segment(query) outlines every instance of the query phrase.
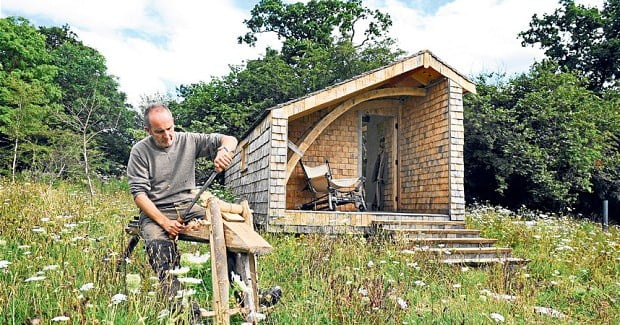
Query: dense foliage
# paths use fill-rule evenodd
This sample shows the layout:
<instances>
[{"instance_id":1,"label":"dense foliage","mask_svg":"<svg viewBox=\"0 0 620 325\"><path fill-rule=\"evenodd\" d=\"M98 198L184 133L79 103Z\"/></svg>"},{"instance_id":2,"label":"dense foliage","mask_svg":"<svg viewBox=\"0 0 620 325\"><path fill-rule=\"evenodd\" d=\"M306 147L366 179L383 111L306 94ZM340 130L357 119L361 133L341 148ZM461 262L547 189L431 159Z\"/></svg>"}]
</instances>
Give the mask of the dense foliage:
<instances>
[{"instance_id":1,"label":"dense foliage","mask_svg":"<svg viewBox=\"0 0 620 325\"><path fill-rule=\"evenodd\" d=\"M478 77L477 84L478 94L465 97L465 137L466 183L468 196L504 204L516 208L522 205L555 210L573 206L581 194L592 192L595 186L607 186L606 191L598 192L599 199L618 195L620 186L617 182L619 174L618 161L620 157L615 136L620 132L620 113L617 92L614 98L607 98L587 89L587 82L570 73L556 73L557 66L548 62L534 65L530 71L509 80L493 79L494 75Z\"/></svg>"},{"instance_id":2,"label":"dense foliage","mask_svg":"<svg viewBox=\"0 0 620 325\"><path fill-rule=\"evenodd\" d=\"M117 79L108 73L104 57L98 51L83 44L67 26L34 28L26 19L10 17L0 20L0 142L0 171L13 174L17 171L27 171L74 178L91 177L94 172L102 174L119 174L126 162L130 146L133 140L129 131L134 127L134 114L125 103L125 95L119 91Z\"/></svg>"}]
</instances>

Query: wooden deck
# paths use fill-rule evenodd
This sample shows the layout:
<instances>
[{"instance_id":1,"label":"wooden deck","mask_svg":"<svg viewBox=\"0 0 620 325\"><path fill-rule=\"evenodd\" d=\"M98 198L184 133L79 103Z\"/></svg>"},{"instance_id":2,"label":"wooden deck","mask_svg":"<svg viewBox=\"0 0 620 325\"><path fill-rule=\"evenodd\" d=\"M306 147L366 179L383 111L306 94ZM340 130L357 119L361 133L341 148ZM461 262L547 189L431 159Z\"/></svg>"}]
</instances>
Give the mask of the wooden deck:
<instances>
[{"instance_id":1,"label":"wooden deck","mask_svg":"<svg viewBox=\"0 0 620 325\"><path fill-rule=\"evenodd\" d=\"M450 221L449 215L439 214L403 213L378 211L366 212L315 211L299 210L286 210L284 216L270 219L268 231L273 232L300 233L317 233L340 234L350 233L353 234L369 234L374 230L373 225L379 222L387 222L394 223L414 221L432 221L443 222Z\"/></svg>"}]
</instances>

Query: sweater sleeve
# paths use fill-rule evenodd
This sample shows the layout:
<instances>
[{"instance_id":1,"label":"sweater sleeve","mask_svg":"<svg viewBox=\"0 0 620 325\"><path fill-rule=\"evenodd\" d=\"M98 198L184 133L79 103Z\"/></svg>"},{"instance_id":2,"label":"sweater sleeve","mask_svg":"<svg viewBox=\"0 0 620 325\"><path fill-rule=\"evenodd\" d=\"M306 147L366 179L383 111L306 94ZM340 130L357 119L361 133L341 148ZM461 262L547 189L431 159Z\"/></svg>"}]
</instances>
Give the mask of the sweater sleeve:
<instances>
[{"instance_id":1,"label":"sweater sleeve","mask_svg":"<svg viewBox=\"0 0 620 325\"><path fill-rule=\"evenodd\" d=\"M134 147L131 151L129 160L127 166L127 173L130 190L134 198L139 194L143 193L147 194L151 189L150 181L149 178L148 165L144 159L140 155L138 150Z\"/></svg>"},{"instance_id":2,"label":"sweater sleeve","mask_svg":"<svg viewBox=\"0 0 620 325\"><path fill-rule=\"evenodd\" d=\"M203 134L195 133L191 134L195 142L197 150L197 157L207 157L211 159L214 159L217 153L217 149L220 145L223 135L218 133Z\"/></svg>"}]
</instances>

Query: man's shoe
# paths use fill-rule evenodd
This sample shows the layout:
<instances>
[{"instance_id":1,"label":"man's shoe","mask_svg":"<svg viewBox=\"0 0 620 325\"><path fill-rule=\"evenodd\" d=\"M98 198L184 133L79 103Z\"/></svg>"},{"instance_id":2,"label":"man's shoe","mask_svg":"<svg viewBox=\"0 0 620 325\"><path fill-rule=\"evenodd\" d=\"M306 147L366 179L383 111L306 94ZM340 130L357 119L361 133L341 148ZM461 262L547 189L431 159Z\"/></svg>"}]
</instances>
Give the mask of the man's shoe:
<instances>
[{"instance_id":1,"label":"man's shoe","mask_svg":"<svg viewBox=\"0 0 620 325\"><path fill-rule=\"evenodd\" d=\"M281 287L277 286L270 288L266 290L259 289L258 291L259 301L259 305L262 307L270 307L276 304L280 299L282 295L282 291Z\"/></svg>"}]
</instances>

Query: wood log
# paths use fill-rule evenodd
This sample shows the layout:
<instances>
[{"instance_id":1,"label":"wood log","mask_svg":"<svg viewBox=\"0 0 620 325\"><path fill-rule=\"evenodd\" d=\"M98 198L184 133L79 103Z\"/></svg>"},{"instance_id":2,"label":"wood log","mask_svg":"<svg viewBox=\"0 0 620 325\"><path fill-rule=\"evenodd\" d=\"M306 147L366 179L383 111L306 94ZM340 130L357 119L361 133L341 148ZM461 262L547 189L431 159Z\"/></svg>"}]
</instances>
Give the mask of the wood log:
<instances>
[{"instance_id":1,"label":"wood log","mask_svg":"<svg viewBox=\"0 0 620 325\"><path fill-rule=\"evenodd\" d=\"M211 200L208 204L212 227L211 236L212 275L213 287L213 302L216 320L216 324L229 324L230 320L230 315L226 312L229 308L229 287L226 244L224 233L224 227L220 209L216 200Z\"/></svg>"}]
</instances>

